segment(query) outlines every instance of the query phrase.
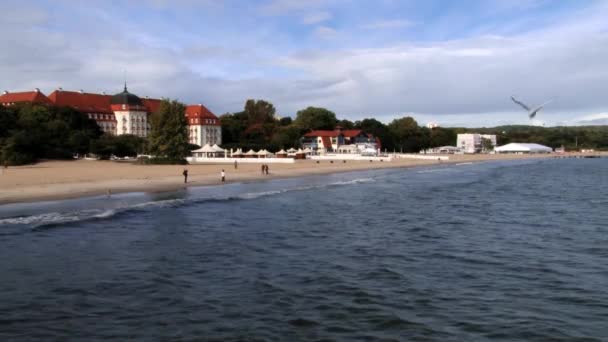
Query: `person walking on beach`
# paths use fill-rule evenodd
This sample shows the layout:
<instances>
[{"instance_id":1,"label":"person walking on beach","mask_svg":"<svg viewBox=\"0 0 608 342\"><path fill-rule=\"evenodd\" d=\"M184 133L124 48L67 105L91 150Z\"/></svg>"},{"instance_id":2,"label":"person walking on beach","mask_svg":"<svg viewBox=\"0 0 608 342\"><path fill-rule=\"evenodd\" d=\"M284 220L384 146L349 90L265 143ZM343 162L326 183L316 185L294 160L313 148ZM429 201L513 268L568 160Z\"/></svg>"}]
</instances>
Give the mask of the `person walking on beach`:
<instances>
[{"instance_id":1,"label":"person walking on beach","mask_svg":"<svg viewBox=\"0 0 608 342\"><path fill-rule=\"evenodd\" d=\"M221 182L225 182L225 172L223 168L220 175L221 175Z\"/></svg>"},{"instance_id":2,"label":"person walking on beach","mask_svg":"<svg viewBox=\"0 0 608 342\"><path fill-rule=\"evenodd\" d=\"M188 170L186 169L184 169L182 175L183 173L184 179L184 183L187 183L188 174Z\"/></svg>"},{"instance_id":3,"label":"person walking on beach","mask_svg":"<svg viewBox=\"0 0 608 342\"><path fill-rule=\"evenodd\" d=\"M261 172L263 176L265 173L265 164L262 164L261 167Z\"/></svg>"},{"instance_id":4,"label":"person walking on beach","mask_svg":"<svg viewBox=\"0 0 608 342\"><path fill-rule=\"evenodd\" d=\"M268 175L269 173L269 167L267 163L265 166L265 174Z\"/></svg>"},{"instance_id":5,"label":"person walking on beach","mask_svg":"<svg viewBox=\"0 0 608 342\"><path fill-rule=\"evenodd\" d=\"M234 169L236 170L238 168L238 164L236 160L234 162Z\"/></svg>"}]
</instances>

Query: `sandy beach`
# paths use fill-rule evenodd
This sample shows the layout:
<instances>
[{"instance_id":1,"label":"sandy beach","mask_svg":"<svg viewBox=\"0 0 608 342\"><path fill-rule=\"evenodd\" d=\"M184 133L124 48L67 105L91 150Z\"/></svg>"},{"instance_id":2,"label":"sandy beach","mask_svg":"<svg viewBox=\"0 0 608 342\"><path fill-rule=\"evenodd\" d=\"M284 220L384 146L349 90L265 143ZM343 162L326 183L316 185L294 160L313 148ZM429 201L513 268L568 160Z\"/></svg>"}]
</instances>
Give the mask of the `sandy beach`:
<instances>
[{"instance_id":1,"label":"sandy beach","mask_svg":"<svg viewBox=\"0 0 608 342\"><path fill-rule=\"evenodd\" d=\"M270 164L270 175L261 175L260 164L240 164L236 170L231 164L199 164L185 166L189 172L188 184L184 184L182 173L184 166L174 165L137 165L127 162L77 160L73 161L47 161L36 164L3 169L0 175L0 204L71 198L123 192L154 192L175 190L190 186L200 186L220 183L220 173L223 168L226 172L226 182L245 182L268 179L385 168L400 168L440 164L437 160L398 159L390 162L349 161L345 163L324 161L317 163L311 160L297 161L293 164ZM442 165L466 162L557 157L556 155L449 155L449 161L441 161Z\"/></svg>"}]
</instances>

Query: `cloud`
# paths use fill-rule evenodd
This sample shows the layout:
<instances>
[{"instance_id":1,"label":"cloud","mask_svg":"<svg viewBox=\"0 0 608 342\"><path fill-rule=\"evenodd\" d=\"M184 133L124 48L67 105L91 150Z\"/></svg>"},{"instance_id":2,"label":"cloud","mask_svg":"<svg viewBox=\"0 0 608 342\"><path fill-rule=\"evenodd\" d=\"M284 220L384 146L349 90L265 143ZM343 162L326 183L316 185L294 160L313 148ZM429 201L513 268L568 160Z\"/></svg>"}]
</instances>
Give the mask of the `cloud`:
<instances>
[{"instance_id":1,"label":"cloud","mask_svg":"<svg viewBox=\"0 0 608 342\"><path fill-rule=\"evenodd\" d=\"M307 15L303 17L302 22L309 25L312 24L317 24L328 20L332 18L332 14L326 11L319 11L321 12L316 12L308 14Z\"/></svg>"},{"instance_id":2,"label":"cloud","mask_svg":"<svg viewBox=\"0 0 608 342\"><path fill-rule=\"evenodd\" d=\"M341 16L329 26L326 13L331 15L326 2L281 0L267 2L264 7L278 17L260 16L257 7L237 17L227 26L215 26L224 19L189 11L175 12L176 18L163 22L155 9L149 18L145 8L137 8L137 18L109 7L88 5L78 9L68 6L51 13L40 6L17 7L0 4L0 22L9 22L0 38L0 90L16 91L38 87L49 93L57 87L111 93L120 91L124 68L127 72L130 90L142 96L171 97L190 103L204 103L216 113L241 110L246 98L264 98L274 103L282 115L292 115L298 110L310 105L327 107L343 118L354 120L372 115L386 122L406 113L413 113L419 122L436 121L443 125L474 126L529 122L526 114L508 98L513 93L532 104L556 97L538 116L539 120L551 123L600 122L608 111L606 100L608 45L608 5L573 12L552 24L517 33L463 35L456 39L443 40L403 39L378 43L369 37L385 37L391 29L403 24L390 19L366 23L371 27L364 31L358 19L347 21ZM8 19L10 8L15 8L24 15ZM291 18L280 18L283 13L292 13L296 19L293 26ZM307 17L314 26L302 28L301 24ZM163 6L166 2L159 0L155 6Z\"/></svg>"},{"instance_id":3,"label":"cloud","mask_svg":"<svg viewBox=\"0 0 608 342\"><path fill-rule=\"evenodd\" d=\"M259 8L261 12L266 15L281 15L296 11L299 11L316 8L323 6L325 2L321 0L271 0L266 3Z\"/></svg>"},{"instance_id":4,"label":"cloud","mask_svg":"<svg viewBox=\"0 0 608 342\"><path fill-rule=\"evenodd\" d=\"M330 27L326 26L320 26L316 28L314 32L317 37L319 37L323 39L331 39L335 38L338 34L338 32L334 29Z\"/></svg>"},{"instance_id":5,"label":"cloud","mask_svg":"<svg viewBox=\"0 0 608 342\"><path fill-rule=\"evenodd\" d=\"M409 27L413 25L413 23L407 20L379 20L374 22L366 24L362 26L365 29L393 29Z\"/></svg>"}]
</instances>

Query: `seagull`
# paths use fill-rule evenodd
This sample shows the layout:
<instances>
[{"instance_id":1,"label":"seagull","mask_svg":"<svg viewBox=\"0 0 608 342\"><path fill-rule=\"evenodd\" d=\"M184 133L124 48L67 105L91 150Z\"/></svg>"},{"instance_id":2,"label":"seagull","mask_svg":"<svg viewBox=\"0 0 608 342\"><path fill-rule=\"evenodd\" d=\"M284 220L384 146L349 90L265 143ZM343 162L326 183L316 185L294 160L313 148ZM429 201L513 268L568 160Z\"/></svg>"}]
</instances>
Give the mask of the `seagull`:
<instances>
[{"instance_id":1,"label":"seagull","mask_svg":"<svg viewBox=\"0 0 608 342\"><path fill-rule=\"evenodd\" d=\"M512 101L519 105L527 111L528 111L528 115L530 119L533 119L540 110L547 104L553 101L553 99L551 99L545 102L536 108L532 110L531 110L529 106L528 106L522 102L517 100L514 96L511 96Z\"/></svg>"}]
</instances>

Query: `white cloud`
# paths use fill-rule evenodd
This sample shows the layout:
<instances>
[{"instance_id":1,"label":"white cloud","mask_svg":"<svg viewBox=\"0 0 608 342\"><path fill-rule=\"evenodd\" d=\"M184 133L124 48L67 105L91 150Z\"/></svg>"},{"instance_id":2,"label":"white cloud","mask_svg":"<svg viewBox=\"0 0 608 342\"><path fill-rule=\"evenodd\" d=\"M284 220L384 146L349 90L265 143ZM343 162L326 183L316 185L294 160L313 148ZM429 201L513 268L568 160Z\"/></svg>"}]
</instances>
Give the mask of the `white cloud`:
<instances>
[{"instance_id":1,"label":"white cloud","mask_svg":"<svg viewBox=\"0 0 608 342\"><path fill-rule=\"evenodd\" d=\"M380 20L373 22L363 25L362 27L366 29L395 29L409 27L413 25L414 24L410 21L406 20Z\"/></svg>"},{"instance_id":2,"label":"white cloud","mask_svg":"<svg viewBox=\"0 0 608 342\"><path fill-rule=\"evenodd\" d=\"M477 36L448 41L399 43L369 48L335 48L349 33L343 24L339 31L327 25L317 26L313 33L318 39L303 49L304 42L299 41L287 48L274 43L281 32L276 27L264 28L259 32L239 31L220 37L195 37L185 43L168 39L175 34L158 37L135 22L126 24L111 15L99 16L95 10L77 20L95 22L96 27L82 26L84 31L54 31L45 26L55 19L43 10L33 8L35 15L13 19L0 36L0 90L42 89L48 92L57 87L112 92L121 90L124 69L128 70L129 88L139 95L166 96L192 103L202 102L218 113L240 110L246 98L265 98L274 103L282 115L292 115L299 109L311 105L329 107L341 117L353 120L372 115L385 122L405 113L414 113L419 122L436 121L443 125L474 126L529 122L526 115L508 97L514 93L531 103L540 103L551 97L557 98L537 116L549 124L563 122L574 124L605 121L608 108L606 97L608 46L608 6L603 5L585 12L572 14L572 18L526 34L512 35ZM273 1L275 11L294 11L299 19L305 14L322 13L320 1ZM4 24L7 12L0 11L0 19Z\"/></svg>"},{"instance_id":3,"label":"white cloud","mask_svg":"<svg viewBox=\"0 0 608 342\"><path fill-rule=\"evenodd\" d=\"M305 24L317 24L328 20L332 18L332 14L326 11L321 11L319 12L309 13L303 17L302 22Z\"/></svg>"},{"instance_id":4,"label":"white cloud","mask_svg":"<svg viewBox=\"0 0 608 342\"><path fill-rule=\"evenodd\" d=\"M332 39L336 37L338 33L336 30L330 27L326 26L319 26L314 30L315 35L323 39Z\"/></svg>"}]
</instances>

